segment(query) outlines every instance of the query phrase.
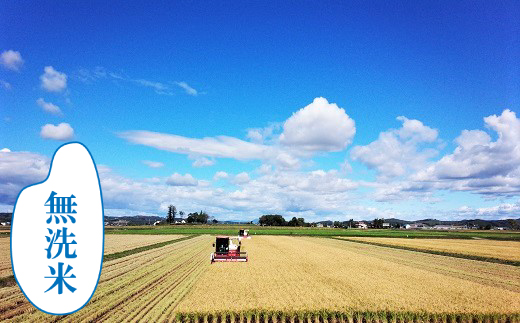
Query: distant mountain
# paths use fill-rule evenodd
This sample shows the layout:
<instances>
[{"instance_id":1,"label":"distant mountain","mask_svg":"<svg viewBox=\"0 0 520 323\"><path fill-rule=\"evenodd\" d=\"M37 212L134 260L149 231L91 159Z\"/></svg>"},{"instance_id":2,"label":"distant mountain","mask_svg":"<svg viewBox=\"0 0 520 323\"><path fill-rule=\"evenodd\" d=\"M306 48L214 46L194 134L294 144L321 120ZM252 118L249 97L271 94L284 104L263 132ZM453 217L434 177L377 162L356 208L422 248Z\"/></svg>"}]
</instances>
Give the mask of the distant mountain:
<instances>
[{"instance_id":1,"label":"distant mountain","mask_svg":"<svg viewBox=\"0 0 520 323\"><path fill-rule=\"evenodd\" d=\"M493 227L499 227L512 228L510 220L493 220L473 219L469 219L450 221L446 221L434 219L425 219L413 221L410 221L393 218L384 219L384 222L390 223L392 227L397 224L401 226L413 223L423 223L429 226L442 225L452 225L474 227L480 228ZM157 221L165 221L165 217L138 215L136 216L120 216L116 217L112 216L105 216L105 221L110 223L122 220L124 221L128 221L128 225L151 225ZM252 221L227 220L218 221L221 224L248 224ZM0 213L0 222L12 222L12 213ZM329 220L315 222L325 225L323 226L333 225L334 221ZM516 226L520 228L520 218L511 219L516 222ZM258 225L258 219L256 219L251 222ZM373 220L365 220L361 222L369 223ZM339 221L344 223L347 221Z\"/></svg>"}]
</instances>

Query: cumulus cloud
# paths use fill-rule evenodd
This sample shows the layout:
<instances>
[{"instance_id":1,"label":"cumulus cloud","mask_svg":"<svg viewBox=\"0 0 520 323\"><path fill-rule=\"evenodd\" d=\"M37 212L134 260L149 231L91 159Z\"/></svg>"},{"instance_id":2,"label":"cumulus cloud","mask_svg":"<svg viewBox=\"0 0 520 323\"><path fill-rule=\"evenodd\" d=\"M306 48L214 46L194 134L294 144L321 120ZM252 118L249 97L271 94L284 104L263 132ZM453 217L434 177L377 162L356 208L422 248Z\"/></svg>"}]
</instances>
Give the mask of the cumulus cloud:
<instances>
[{"instance_id":1,"label":"cumulus cloud","mask_svg":"<svg viewBox=\"0 0 520 323\"><path fill-rule=\"evenodd\" d=\"M47 112L55 115L62 116L63 114L59 106L49 102L47 102L42 98L40 98L36 100L36 102L43 110Z\"/></svg>"},{"instance_id":2,"label":"cumulus cloud","mask_svg":"<svg viewBox=\"0 0 520 323\"><path fill-rule=\"evenodd\" d=\"M175 82L175 84L181 88L189 95L193 96L197 96L198 95L198 91L186 83L187 82L181 81L183 82Z\"/></svg>"},{"instance_id":3,"label":"cumulus cloud","mask_svg":"<svg viewBox=\"0 0 520 323\"><path fill-rule=\"evenodd\" d=\"M66 123L60 123L59 125L47 124L41 127L40 136L45 139L62 140L66 140L71 139L74 135L74 131L70 124Z\"/></svg>"},{"instance_id":4,"label":"cumulus cloud","mask_svg":"<svg viewBox=\"0 0 520 323\"><path fill-rule=\"evenodd\" d=\"M166 183L171 186L196 186L198 185L198 181L190 174L186 173L185 175L182 175L178 173L173 173L166 181Z\"/></svg>"},{"instance_id":5,"label":"cumulus cloud","mask_svg":"<svg viewBox=\"0 0 520 323\"><path fill-rule=\"evenodd\" d=\"M413 177L415 181L432 182L437 186L447 189L473 191L483 194L497 195L518 194L520 190L520 120L513 111L504 110L501 115L494 115L484 118L486 127L496 132L499 138L493 142L488 134L479 130L464 130L455 141L458 145L452 154L448 154Z\"/></svg>"},{"instance_id":6,"label":"cumulus cloud","mask_svg":"<svg viewBox=\"0 0 520 323\"><path fill-rule=\"evenodd\" d=\"M151 168L160 168L164 166L164 163L160 162L151 161L147 160L144 160L141 162Z\"/></svg>"},{"instance_id":7,"label":"cumulus cloud","mask_svg":"<svg viewBox=\"0 0 520 323\"><path fill-rule=\"evenodd\" d=\"M40 77L41 83L41 87L45 90L51 92L61 92L66 89L67 85L67 75L54 69L52 66L46 66L44 69L44 73Z\"/></svg>"},{"instance_id":8,"label":"cumulus cloud","mask_svg":"<svg viewBox=\"0 0 520 323\"><path fill-rule=\"evenodd\" d=\"M345 148L350 142L355 133L355 123L344 111L335 104L329 104L325 98L316 98L313 103L295 113L283 124L283 134L276 134L281 127L281 123L271 123L268 127L248 129L247 137L250 141L227 136L221 136L200 138L190 138L172 134L161 133L143 130L134 130L118 133L118 136L132 143L148 146L163 150L184 154L195 160L193 166L197 167L214 165L214 158L231 158L243 161L252 160L260 160L283 169L299 169L302 164L301 159L310 158L315 154L321 152L337 151Z\"/></svg>"},{"instance_id":9,"label":"cumulus cloud","mask_svg":"<svg viewBox=\"0 0 520 323\"><path fill-rule=\"evenodd\" d=\"M19 71L20 69L23 65L24 61L21 56L20 52L12 50L5 50L7 51L3 51L0 55L0 64L5 67L4 68L15 71Z\"/></svg>"},{"instance_id":10,"label":"cumulus cloud","mask_svg":"<svg viewBox=\"0 0 520 323\"><path fill-rule=\"evenodd\" d=\"M232 183L240 185L248 183L250 180L249 174L246 172L242 172L233 177Z\"/></svg>"},{"instance_id":11,"label":"cumulus cloud","mask_svg":"<svg viewBox=\"0 0 520 323\"><path fill-rule=\"evenodd\" d=\"M406 175L409 170L418 170L424 168L428 160L436 155L437 151L431 148L419 149L420 144L434 142L438 136L438 131L427 126L418 120L411 120L402 116L396 119L403 123L401 128L388 130L380 133L378 139L365 146L357 146L353 147L350 154L352 158L365 164L368 168L377 170L380 179L388 179L393 177Z\"/></svg>"},{"instance_id":12,"label":"cumulus cloud","mask_svg":"<svg viewBox=\"0 0 520 323\"><path fill-rule=\"evenodd\" d=\"M4 149L0 149L0 152L11 152L11 150L7 148L2 148Z\"/></svg>"},{"instance_id":13,"label":"cumulus cloud","mask_svg":"<svg viewBox=\"0 0 520 323\"><path fill-rule=\"evenodd\" d=\"M0 80L0 87L1 87L7 90L11 90L12 88L11 84L8 82L4 80Z\"/></svg>"},{"instance_id":14,"label":"cumulus cloud","mask_svg":"<svg viewBox=\"0 0 520 323\"><path fill-rule=\"evenodd\" d=\"M334 103L330 103L324 98L320 97L315 99L312 103L294 113L290 118L286 120L283 126L283 132L280 136L280 144L312 152L321 151L339 151L345 149L348 144L350 144L356 132L355 123L346 113L344 109L340 108Z\"/></svg>"}]
</instances>

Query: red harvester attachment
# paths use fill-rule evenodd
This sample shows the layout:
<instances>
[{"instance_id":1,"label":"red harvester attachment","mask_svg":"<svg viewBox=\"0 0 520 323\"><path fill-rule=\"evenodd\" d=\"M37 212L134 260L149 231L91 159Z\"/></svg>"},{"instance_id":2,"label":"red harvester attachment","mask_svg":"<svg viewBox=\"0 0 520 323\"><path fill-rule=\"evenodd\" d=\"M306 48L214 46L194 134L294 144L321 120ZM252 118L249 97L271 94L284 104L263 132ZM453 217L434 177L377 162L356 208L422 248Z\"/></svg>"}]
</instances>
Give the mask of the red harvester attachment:
<instances>
[{"instance_id":1,"label":"red harvester attachment","mask_svg":"<svg viewBox=\"0 0 520 323\"><path fill-rule=\"evenodd\" d=\"M215 243L213 245L215 248L215 252L211 253L211 262L248 262L248 257L247 252L240 251L241 247L241 243L239 238L237 237L218 236Z\"/></svg>"}]
</instances>

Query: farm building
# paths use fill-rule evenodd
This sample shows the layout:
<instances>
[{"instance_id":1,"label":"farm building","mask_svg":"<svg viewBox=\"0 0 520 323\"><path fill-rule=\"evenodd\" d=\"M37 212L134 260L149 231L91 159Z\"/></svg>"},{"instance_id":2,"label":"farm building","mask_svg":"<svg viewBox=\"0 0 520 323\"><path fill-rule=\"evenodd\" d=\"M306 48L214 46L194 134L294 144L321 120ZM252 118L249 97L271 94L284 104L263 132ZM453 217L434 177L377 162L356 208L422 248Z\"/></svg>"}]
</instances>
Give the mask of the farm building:
<instances>
[{"instance_id":1,"label":"farm building","mask_svg":"<svg viewBox=\"0 0 520 323\"><path fill-rule=\"evenodd\" d=\"M423 223L414 223L410 224L407 224L405 227L405 229L427 229L431 228L427 225Z\"/></svg>"},{"instance_id":2,"label":"farm building","mask_svg":"<svg viewBox=\"0 0 520 323\"><path fill-rule=\"evenodd\" d=\"M129 222L130 221L124 220L116 220L118 221L114 221L110 223L110 225L119 226L127 226Z\"/></svg>"},{"instance_id":3,"label":"farm building","mask_svg":"<svg viewBox=\"0 0 520 323\"><path fill-rule=\"evenodd\" d=\"M365 229L369 228L367 227L369 226L365 223L363 222L359 222L357 223L356 224L356 228Z\"/></svg>"},{"instance_id":4,"label":"farm building","mask_svg":"<svg viewBox=\"0 0 520 323\"><path fill-rule=\"evenodd\" d=\"M433 229L438 230L461 230L468 229L468 227L466 226L448 225L435 225L433 228Z\"/></svg>"}]
</instances>

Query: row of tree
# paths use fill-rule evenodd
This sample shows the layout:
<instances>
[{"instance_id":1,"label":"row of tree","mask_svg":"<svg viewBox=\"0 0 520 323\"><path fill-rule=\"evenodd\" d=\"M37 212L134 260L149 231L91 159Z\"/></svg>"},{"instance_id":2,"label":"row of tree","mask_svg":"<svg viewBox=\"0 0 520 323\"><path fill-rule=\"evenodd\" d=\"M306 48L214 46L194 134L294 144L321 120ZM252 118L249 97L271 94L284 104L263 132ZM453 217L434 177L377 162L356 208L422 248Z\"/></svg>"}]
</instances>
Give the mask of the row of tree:
<instances>
[{"instance_id":1,"label":"row of tree","mask_svg":"<svg viewBox=\"0 0 520 323\"><path fill-rule=\"evenodd\" d=\"M310 223L305 223L305 222L304 218L299 218L293 217L290 221L286 221L284 217L280 215L264 215L259 218L259 223L260 225L271 226L292 226L297 227L310 226Z\"/></svg>"},{"instance_id":2,"label":"row of tree","mask_svg":"<svg viewBox=\"0 0 520 323\"><path fill-rule=\"evenodd\" d=\"M185 221L188 223L198 223L205 224L209 222L209 221L213 223L218 223L218 221L210 216L205 212L201 210L200 212L189 213ZM177 208L173 205L169 205L166 220L167 224L173 224L176 222ZM178 212L181 220L185 213L182 211Z\"/></svg>"}]
</instances>

